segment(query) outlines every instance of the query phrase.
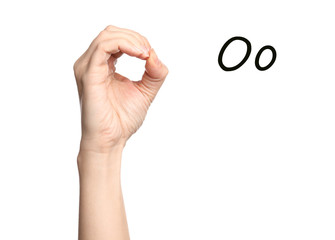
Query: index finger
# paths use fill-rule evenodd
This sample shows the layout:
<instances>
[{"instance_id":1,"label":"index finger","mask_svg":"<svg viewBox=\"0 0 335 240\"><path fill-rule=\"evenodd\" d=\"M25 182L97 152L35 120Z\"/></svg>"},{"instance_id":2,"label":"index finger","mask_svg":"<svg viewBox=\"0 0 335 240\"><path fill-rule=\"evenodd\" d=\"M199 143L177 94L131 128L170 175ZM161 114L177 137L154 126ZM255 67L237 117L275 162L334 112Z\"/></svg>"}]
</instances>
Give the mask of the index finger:
<instances>
[{"instance_id":1,"label":"index finger","mask_svg":"<svg viewBox=\"0 0 335 240\"><path fill-rule=\"evenodd\" d=\"M149 53L144 49L143 49L139 46L137 46L131 41L127 39L123 38L112 38L114 39L110 39L102 41L98 43L96 48L92 55L91 59L91 63L98 66L101 65L105 65L112 54L117 54L124 53L130 56L136 57L145 60L149 57Z\"/></svg>"}]
</instances>

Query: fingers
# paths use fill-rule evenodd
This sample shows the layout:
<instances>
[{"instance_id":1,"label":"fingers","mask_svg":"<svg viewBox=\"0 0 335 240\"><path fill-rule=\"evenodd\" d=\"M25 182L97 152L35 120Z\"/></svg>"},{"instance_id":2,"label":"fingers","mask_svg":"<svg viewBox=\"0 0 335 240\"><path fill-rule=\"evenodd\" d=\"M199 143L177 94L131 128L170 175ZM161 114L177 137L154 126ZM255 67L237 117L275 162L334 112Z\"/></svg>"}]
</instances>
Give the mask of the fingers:
<instances>
[{"instance_id":1,"label":"fingers","mask_svg":"<svg viewBox=\"0 0 335 240\"><path fill-rule=\"evenodd\" d=\"M80 59L80 64L77 64L76 70L78 77L84 74L93 74L94 78L88 77L86 82L96 83L104 80L104 76L108 76L111 72L115 72L115 60L124 53L141 59L146 60L145 71L142 77L142 80L135 83L139 90L151 101L153 100L164 81L168 73L168 68L158 59L156 52L152 49L150 44L146 38L138 33L128 29L120 28L110 25L109 25L95 38L87 50ZM85 78L79 77L81 79Z\"/></svg>"},{"instance_id":2,"label":"fingers","mask_svg":"<svg viewBox=\"0 0 335 240\"><path fill-rule=\"evenodd\" d=\"M112 31L104 29L92 43L90 47L91 57L91 65L96 66L106 65L108 60L112 54L115 58L120 57L123 52L131 56L137 57L144 60L149 57L149 53L147 48L147 44L145 40L129 32L121 31Z\"/></svg>"},{"instance_id":3,"label":"fingers","mask_svg":"<svg viewBox=\"0 0 335 240\"><path fill-rule=\"evenodd\" d=\"M146 69L141 81L135 83L139 86L139 87L143 94L145 94L149 99L152 102L163 83L169 71L167 67L160 61L154 49L151 49L150 53L150 57L147 59L145 67Z\"/></svg>"},{"instance_id":4,"label":"fingers","mask_svg":"<svg viewBox=\"0 0 335 240\"><path fill-rule=\"evenodd\" d=\"M131 34L136 37L139 41L143 43L143 45L145 45L148 51L151 49L151 46L148 40L142 35L132 30L124 28L120 28L112 25L110 25L106 27L105 30L112 31L118 31L125 32Z\"/></svg>"}]
</instances>

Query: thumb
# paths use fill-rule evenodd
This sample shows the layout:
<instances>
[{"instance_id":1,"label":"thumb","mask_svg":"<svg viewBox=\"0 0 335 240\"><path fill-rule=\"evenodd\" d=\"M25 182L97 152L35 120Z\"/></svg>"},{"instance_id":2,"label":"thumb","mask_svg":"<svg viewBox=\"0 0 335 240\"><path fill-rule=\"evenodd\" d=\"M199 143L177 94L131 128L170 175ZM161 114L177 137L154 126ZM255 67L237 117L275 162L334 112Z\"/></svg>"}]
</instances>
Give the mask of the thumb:
<instances>
[{"instance_id":1,"label":"thumb","mask_svg":"<svg viewBox=\"0 0 335 240\"><path fill-rule=\"evenodd\" d=\"M146 68L145 72L142 77L142 80L138 82L142 92L144 94L148 97L151 102L153 101L156 95L163 83L169 71L167 67L160 61L154 49L152 48L151 48L149 53L149 57L146 61L145 70Z\"/></svg>"}]
</instances>

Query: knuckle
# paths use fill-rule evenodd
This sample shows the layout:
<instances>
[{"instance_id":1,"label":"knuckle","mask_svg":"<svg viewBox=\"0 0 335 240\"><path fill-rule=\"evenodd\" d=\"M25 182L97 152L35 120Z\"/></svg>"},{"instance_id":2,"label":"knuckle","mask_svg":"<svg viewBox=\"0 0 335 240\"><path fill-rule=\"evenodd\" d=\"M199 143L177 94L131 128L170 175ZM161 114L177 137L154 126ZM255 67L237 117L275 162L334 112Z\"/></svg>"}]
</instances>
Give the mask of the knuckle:
<instances>
[{"instance_id":1,"label":"knuckle","mask_svg":"<svg viewBox=\"0 0 335 240\"><path fill-rule=\"evenodd\" d=\"M73 71L76 72L77 70L77 60L73 65Z\"/></svg>"},{"instance_id":2,"label":"knuckle","mask_svg":"<svg viewBox=\"0 0 335 240\"><path fill-rule=\"evenodd\" d=\"M73 70L76 75L78 72L79 67L80 63L80 60L78 59L74 62L73 66Z\"/></svg>"},{"instance_id":3,"label":"knuckle","mask_svg":"<svg viewBox=\"0 0 335 240\"><path fill-rule=\"evenodd\" d=\"M110 33L108 30L102 30L98 35L95 40L94 40L96 44L106 39Z\"/></svg>"},{"instance_id":4,"label":"knuckle","mask_svg":"<svg viewBox=\"0 0 335 240\"><path fill-rule=\"evenodd\" d=\"M112 31L110 30L115 30L117 27L113 25L109 25L103 30Z\"/></svg>"},{"instance_id":5,"label":"knuckle","mask_svg":"<svg viewBox=\"0 0 335 240\"><path fill-rule=\"evenodd\" d=\"M83 74L81 70L82 70L82 67L77 63L76 62L73 66L74 71L74 75L77 80L80 80L82 75Z\"/></svg>"},{"instance_id":6,"label":"knuckle","mask_svg":"<svg viewBox=\"0 0 335 240\"><path fill-rule=\"evenodd\" d=\"M74 74L75 79L76 79L78 85L78 82L80 78L79 74L80 76L78 69L78 64L76 61L73 66Z\"/></svg>"},{"instance_id":7,"label":"knuckle","mask_svg":"<svg viewBox=\"0 0 335 240\"><path fill-rule=\"evenodd\" d=\"M93 41L92 45L95 46L97 46L101 44L101 42L102 42L106 39L107 39L110 33L108 30L102 30L98 35Z\"/></svg>"},{"instance_id":8,"label":"knuckle","mask_svg":"<svg viewBox=\"0 0 335 240\"><path fill-rule=\"evenodd\" d=\"M107 31L109 30L103 30L99 33L98 38L101 40L106 38L106 34L107 36L109 32Z\"/></svg>"}]
</instances>

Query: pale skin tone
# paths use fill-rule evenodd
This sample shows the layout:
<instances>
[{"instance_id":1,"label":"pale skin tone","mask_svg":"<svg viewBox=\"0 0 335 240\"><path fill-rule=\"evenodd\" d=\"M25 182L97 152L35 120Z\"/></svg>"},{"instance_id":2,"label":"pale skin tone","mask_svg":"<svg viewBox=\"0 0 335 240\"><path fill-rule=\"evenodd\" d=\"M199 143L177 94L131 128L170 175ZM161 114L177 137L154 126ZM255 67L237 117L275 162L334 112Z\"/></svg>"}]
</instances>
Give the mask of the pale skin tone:
<instances>
[{"instance_id":1,"label":"pale skin tone","mask_svg":"<svg viewBox=\"0 0 335 240\"><path fill-rule=\"evenodd\" d=\"M79 233L79 240L124 240L129 239L129 235L123 199L120 181L120 172L122 153L127 141L138 129L142 125L151 104L163 83L168 73L168 69L159 59L147 39L135 31L110 25L105 28L93 41L89 47L74 64L74 71L78 89L81 109L82 134L79 153L77 159L80 181ZM145 71L141 80L133 81L117 73L115 67L116 61L123 53L146 61Z\"/></svg>"}]
</instances>

